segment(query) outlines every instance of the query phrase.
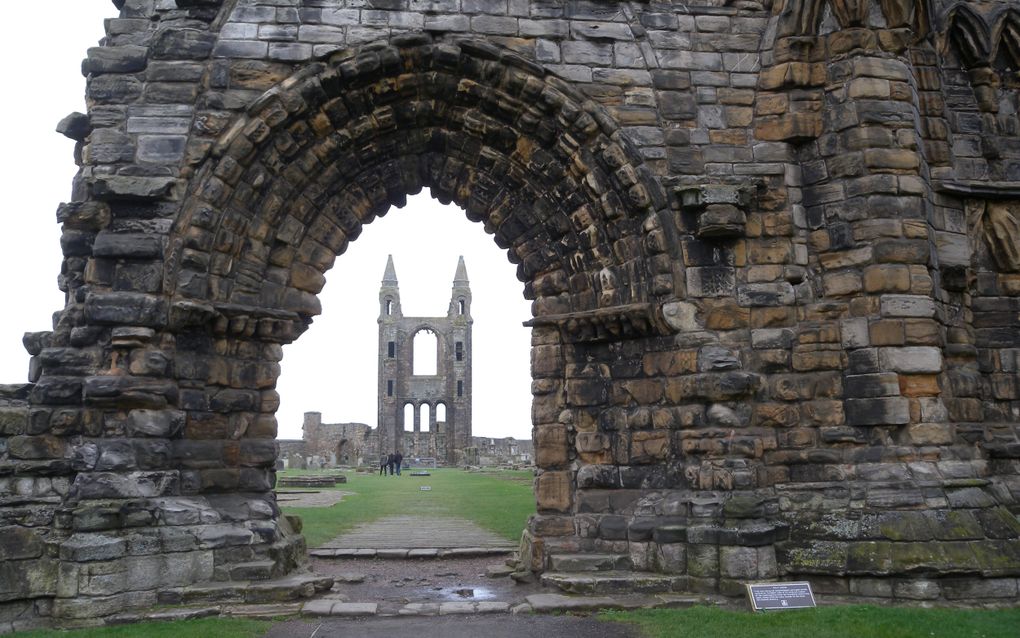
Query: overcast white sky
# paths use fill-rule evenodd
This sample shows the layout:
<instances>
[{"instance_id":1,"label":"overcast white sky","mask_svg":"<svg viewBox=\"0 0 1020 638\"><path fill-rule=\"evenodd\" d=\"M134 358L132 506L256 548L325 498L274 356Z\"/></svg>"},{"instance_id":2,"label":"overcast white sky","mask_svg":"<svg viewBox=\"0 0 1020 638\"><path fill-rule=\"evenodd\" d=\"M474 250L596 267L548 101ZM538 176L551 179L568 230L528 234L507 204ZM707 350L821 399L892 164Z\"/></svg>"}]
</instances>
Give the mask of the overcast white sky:
<instances>
[{"instance_id":1,"label":"overcast white sky","mask_svg":"<svg viewBox=\"0 0 1020 638\"><path fill-rule=\"evenodd\" d=\"M473 294L474 340L474 435L530 438L530 332L520 324L530 317L529 305L504 253L456 207L445 207L423 194L369 226L327 275L328 283L320 297L324 311L307 333L286 349L279 389L283 399L278 415L281 438L299 438L303 412L321 411L326 422L355 421L376 425L376 367L378 292L387 254L393 253L405 315L445 316L458 255L464 255ZM10 29L0 41L0 56L6 60L5 99L0 101L0 119L4 124L5 146L0 152L0 190L3 194L3 228L0 232L0 280L4 299L0 313L0 383L23 383L27 377L28 357L20 343L23 332L50 329L52 313L63 307L63 297L56 285L61 259L56 207L70 198L71 180L74 174L73 143L53 131L58 120L72 111L84 111L84 82L79 65L87 49L103 37L103 20L117 15L110 0L49 0L45 22L39 22L40 3L10 2L4 12L9 25L39 25L35 28Z\"/></svg>"}]
</instances>

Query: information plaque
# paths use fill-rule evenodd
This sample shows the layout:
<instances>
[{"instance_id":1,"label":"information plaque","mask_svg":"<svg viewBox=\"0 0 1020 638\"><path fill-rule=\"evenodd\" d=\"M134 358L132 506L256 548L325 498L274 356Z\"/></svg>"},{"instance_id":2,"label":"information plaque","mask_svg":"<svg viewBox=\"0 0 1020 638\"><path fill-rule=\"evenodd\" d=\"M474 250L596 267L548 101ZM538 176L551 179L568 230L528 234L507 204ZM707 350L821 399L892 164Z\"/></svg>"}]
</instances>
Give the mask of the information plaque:
<instances>
[{"instance_id":1,"label":"information plaque","mask_svg":"<svg viewBox=\"0 0 1020 638\"><path fill-rule=\"evenodd\" d=\"M746 585L752 608L756 611L808 608L816 606L809 582L791 582L789 583L772 583L750 584Z\"/></svg>"},{"instance_id":2,"label":"information plaque","mask_svg":"<svg viewBox=\"0 0 1020 638\"><path fill-rule=\"evenodd\" d=\"M427 486L423 485L419 487L420 491L430 491L432 490L431 486Z\"/></svg>"}]
</instances>

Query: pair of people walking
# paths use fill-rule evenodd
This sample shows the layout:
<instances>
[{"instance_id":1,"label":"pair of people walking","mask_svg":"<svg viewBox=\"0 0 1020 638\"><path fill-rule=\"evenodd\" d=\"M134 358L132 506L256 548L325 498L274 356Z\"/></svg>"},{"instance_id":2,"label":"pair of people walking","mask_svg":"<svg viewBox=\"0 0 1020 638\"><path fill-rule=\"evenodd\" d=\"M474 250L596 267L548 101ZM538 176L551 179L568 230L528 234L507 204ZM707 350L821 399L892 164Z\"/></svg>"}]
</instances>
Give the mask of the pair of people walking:
<instances>
[{"instance_id":1,"label":"pair of people walking","mask_svg":"<svg viewBox=\"0 0 1020 638\"><path fill-rule=\"evenodd\" d=\"M380 462L380 475L385 475L388 469L389 475L401 475L401 467L403 459L403 455L398 451L394 453L382 456Z\"/></svg>"}]
</instances>

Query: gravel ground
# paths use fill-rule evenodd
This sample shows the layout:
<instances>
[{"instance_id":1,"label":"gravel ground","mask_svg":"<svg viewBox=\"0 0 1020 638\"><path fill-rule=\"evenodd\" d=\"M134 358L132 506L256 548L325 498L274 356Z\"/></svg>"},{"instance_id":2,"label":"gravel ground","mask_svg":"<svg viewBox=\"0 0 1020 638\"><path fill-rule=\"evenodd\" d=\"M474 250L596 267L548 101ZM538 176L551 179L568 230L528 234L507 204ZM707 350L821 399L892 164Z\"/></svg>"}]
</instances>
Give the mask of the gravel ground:
<instances>
[{"instance_id":1,"label":"gravel ground","mask_svg":"<svg viewBox=\"0 0 1020 638\"><path fill-rule=\"evenodd\" d=\"M488 578L485 573L488 566L505 564L499 557L481 557L483 558L402 560L380 559L310 559L315 573L337 577L352 574L360 574L365 576L363 583L336 583L333 592L352 602L377 602L395 605L418 602L481 601L499 601L514 604L524 601L525 596L541 592L538 584L520 585L508 577Z\"/></svg>"}]
</instances>

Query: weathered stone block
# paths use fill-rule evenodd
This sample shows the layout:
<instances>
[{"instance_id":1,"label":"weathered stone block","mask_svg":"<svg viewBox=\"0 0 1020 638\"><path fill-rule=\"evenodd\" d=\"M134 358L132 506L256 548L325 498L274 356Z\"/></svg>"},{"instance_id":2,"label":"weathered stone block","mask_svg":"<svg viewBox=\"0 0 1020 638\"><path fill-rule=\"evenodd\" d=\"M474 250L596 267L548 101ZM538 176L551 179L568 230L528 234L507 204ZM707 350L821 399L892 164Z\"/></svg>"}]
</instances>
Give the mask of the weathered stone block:
<instances>
[{"instance_id":1,"label":"weathered stone block","mask_svg":"<svg viewBox=\"0 0 1020 638\"><path fill-rule=\"evenodd\" d=\"M759 570L757 549L753 547L743 547L721 546L719 550L719 569L721 577L750 580L757 579Z\"/></svg>"},{"instance_id":2,"label":"weathered stone block","mask_svg":"<svg viewBox=\"0 0 1020 638\"><path fill-rule=\"evenodd\" d=\"M585 465L578 469L576 477L577 483L579 488L611 488L620 487L619 469L615 466L609 465Z\"/></svg>"},{"instance_id":3,"label":"weathered stone block","mask_svg":"<svg viewBox=\"0 0 1020 638\"><path fill-rule=\"evenodd\" d=\"M879 353L880 361L884 369L907 374L932 374L941 372L943 367L942 354L940 348L914 346L916 347L888 348L880 348Z\"/></svg>"},{"instance_id":4,"label":"weathered stone block","mask_svg":"<svg viewBox=\"0 0 1020 638\"><path fill-rule=\"evenodd\" d=\"M870 398L896 396L900 395L899 376L893 373L875 373L877 374L849 375L844 378L845 397L850 398Z\"/></svg>"},{"instance_id":5,"label":"weathered stone block","mask_svg":"<svg viewBox=\"0 0 1020 638\"><path fill-rule=\"evenodd\" d=\"M565 512L569 510L572 500L572 489L570 473L564 472L544 472L537 477L535 484L536 498L538 505L539 511Z\"/></svg>"},{"instance_id":6,"label":"weathered stone block","mask_svg":"<svg viewBox=\"0 0 1020 638\"><path fill-rule=\"evenodd\" d=\"M707 579L719 578L719 547L713 544L689 544L687 547L687 573L693 577Z\"/></svg>"},{"instance_id":7,"label":"weathered stone block","mask_svg":"<svg viewBox=\"0 0 1020 638\"><path fill-rule=\"evenodd\" d=\"M934 301L929 297L910 295L883 295L881 302L882 315L890 317L932 317L935 313Z\"/></svg>"},{"instance_id":8,"label":"weathered stone block","mask_svg":"<svg viewBox=\"0 0 1020 638\"><path fill-rule=\"evenodd\" d=\"M148 53L147 47L131 45L94 47L88 50L88 57L83 61L82 68L83 75L100 75L110 73L131 73L144 70L146 66Z\"/></svg>"},{"instance_id":9,"label":"weathered stone block","mask_svg":"<svg viewBox=\"0 0 1020 638\"><path fill-rule=\"evenodd\" d=\"M905 424L910 422L909 404L907 399L896 397L885 397L881 398L859 399L848 399L844 402L848 423L852 425L880 425Z\"/></svg>"},{"instance_id":10,"label":"weathered stone block","mask_svg":"<svg viewBox=\"0 0 1020 638\"><path fill-rule=\"evenodd\" d=\"M167 308L164 300L159 297L135 293L120 292L112 293L92 293L86 298L84 311L87 321L99 324L132 325L158 328L165 325Z\"/></svg>"}]
</instances>

